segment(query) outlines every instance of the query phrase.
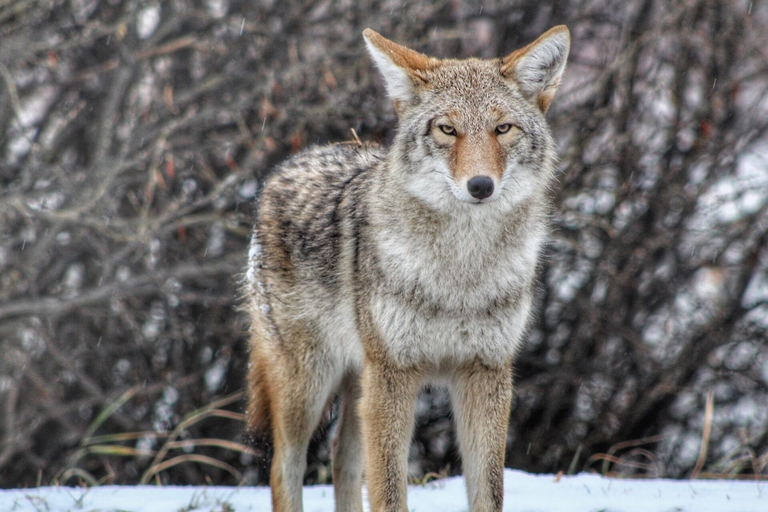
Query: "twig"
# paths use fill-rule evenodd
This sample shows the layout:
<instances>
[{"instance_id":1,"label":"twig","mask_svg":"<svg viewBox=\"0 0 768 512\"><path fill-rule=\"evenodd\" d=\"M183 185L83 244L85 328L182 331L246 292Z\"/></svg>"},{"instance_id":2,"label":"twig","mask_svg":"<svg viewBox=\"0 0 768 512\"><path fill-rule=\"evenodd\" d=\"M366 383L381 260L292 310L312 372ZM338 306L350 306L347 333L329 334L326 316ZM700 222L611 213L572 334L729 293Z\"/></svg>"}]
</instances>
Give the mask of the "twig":
<instances>
[{"instance_id":1,"label":"twig","mask_svg":"<svg viewBox=\"0 0 768 512\"><path fill-rule=\"evenodd\" d=\"M57 297L44 297L39 299L25 300L10 303L0 307L0 319L9 318L26 315L62 315L82 307L104 302L114 298L133 295L145 295L158 289L167 279L172 278L181 280L206 276L223 274L229 276L233 275L240 270L241 265L240 258L232 258L228 260L219 261L214 263L200 265L193 262L164 271L153 272L124 282L115 281L87 291L75 297L64 299Z\"/></svg>"},{"instance_id":2,"label":"twig","mask_svg":"<svg viewBox=\"0 0 768 512\"><path fill-rule=\"evenodd\" d=\"M0 71L6 83L8 90L12 109L17 119L20 123L22 122L20 103L18 94L12 74L4 64L0 61Z\"/></svg>"},{"instance_id":3,"label":"twig","mask_svg":"<svg viewBox=\"0 0 768 512\"><path fill-rule=\"evenodd\" d=\"M714 391L710 390L708 393L706 402L704 418L704 425L702 435L702 439L699 456L690 478L695 479L698 477L704 465L707 455L713 419L714 409Z\"/></svg>"},{"instance_id":4,"label":"twig","mask_svg":"<svg viewBox=\"0 0 768 512\"><path fill-rule=\"evenodd\" d=\"M197 37L193 36L184 36L157 47L134 53L135 60L143 60L161 55L169 54L190 46L197 41ZM82 81L94 75L106 72L117 68L120 64L120 59L111 59L99 65L83 71L74 76L77 81Z\"/></svg>"},{"instance_id":5,"label":"twig","mask_svg":"<svg viewBox=\"0 0 768 512\"><path fill-rule=\"evenodd\" d=\"M609 463L612 462L616 463L621 462L621 459L614 456L617 451L627 448L639 446L647 444L655 443L662 440L668 436L662 435L656 435L638 439L625 441L617 443L611 446L606 454L596 454L590 457L590 461L595 460L603 460L601 474L605 475L608 473Z\"/></svg>"}]
</instances>

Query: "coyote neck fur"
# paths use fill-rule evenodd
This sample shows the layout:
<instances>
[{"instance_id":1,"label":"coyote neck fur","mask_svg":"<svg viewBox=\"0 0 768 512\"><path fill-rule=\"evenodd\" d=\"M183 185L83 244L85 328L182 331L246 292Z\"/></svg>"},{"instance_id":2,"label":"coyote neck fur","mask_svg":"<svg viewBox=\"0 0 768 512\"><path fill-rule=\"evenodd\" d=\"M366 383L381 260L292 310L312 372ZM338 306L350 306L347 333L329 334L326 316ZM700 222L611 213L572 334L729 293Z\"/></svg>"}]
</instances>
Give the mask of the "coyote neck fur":
<instances>
[{"instance_id":1,"label":"coyote neck fur","mask_svg":"<svg viewBox=\"0 0 768 512\"><path fill-rule=\"evenodd\" d=\"M379 189L372 195L382 199L371 204L371 216L379 226L375 234L378 251L395 259L426 283L431 282L444 291L443 295L466 301L480 293L484 283L490 285L489 296L493 295L494 283L501 285L507 273L526 279L532 279L538 251L546 231L546 221L550 203L546 197L530 197L522 202L509 205L497 202L481 206L463 203L448 209L441 209L409 193L407 183L409 176L403 171L395 168L385 176L373 176L373 187ZM520 259L520 249L531 253ZM474 307L466 313L476 313ZM450 309L449 302L444 307Z\"/></svg>"},{"instance_id":2,"label":"coyote neck fur","mask_svg":"<svg viewBox=\"0 0 768 512\"><path fill-rule=\"evenodd\" d=\"M370 308L377 324L387 326L387 353L402 365L424 364L452 365L478 358L490 365L507 360L518 348L526 325L533 295L533 287L538 254L547 232L548 197L532 196L519 203L507 204L501 201L485 205L463 204L444 210L413 195L408 189L409 171L390 164L370 175L370 187L362 236L368 239L359 255L361 261L360 274L355 280L363 285L359 300Z\"/></svg>"}]
</instances>

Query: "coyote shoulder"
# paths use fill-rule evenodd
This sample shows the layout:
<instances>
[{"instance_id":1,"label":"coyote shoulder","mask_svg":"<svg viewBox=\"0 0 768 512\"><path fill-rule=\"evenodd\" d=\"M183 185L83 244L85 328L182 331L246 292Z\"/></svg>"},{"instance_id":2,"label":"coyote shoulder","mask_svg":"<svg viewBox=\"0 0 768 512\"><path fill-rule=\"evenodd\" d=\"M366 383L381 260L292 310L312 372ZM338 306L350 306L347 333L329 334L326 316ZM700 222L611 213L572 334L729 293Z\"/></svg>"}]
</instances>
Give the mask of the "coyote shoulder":
<instances>
[{"instance_id":1,"label":"coyote shoulder","mask_svg":"<svg viewBox=\"0 0 768 512\"><path fill-rule=\"evenodd\" d=\"M555 143L544 117L560 82L570 45L568 28L558 25L527 46L497 60L438 60L395 44L368 28L364 33L366 46L382 76L399 118L396 134L390 149L342 144L308 149L279 166L263 187L249 256L246 289L252 336L248 386L248 429L270 433L275 447L270 480L275 511L300 511L307 446L329 400L339 394L342 406L332 453L336 511L361 511L363 468L372 511L406 511L407 457L417 394L426 382L446 384L451 395L471 511L502 510L506 434L512 394L512 364L529 320L538 255L546 236L556 158Z\"/></svg>"}]
</instances>

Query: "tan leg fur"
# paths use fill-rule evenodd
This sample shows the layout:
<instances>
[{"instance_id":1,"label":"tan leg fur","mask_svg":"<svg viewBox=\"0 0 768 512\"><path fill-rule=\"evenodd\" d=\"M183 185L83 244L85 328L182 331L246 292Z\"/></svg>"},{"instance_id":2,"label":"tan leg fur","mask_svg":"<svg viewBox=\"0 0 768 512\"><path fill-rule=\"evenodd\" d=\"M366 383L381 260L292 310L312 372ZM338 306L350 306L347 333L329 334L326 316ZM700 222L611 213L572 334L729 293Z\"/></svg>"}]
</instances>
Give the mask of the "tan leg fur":
<instances>
[{"instance_id":1,"label":"tan leg fur","mask_svg":"<svg viewBox=\"0 0 768 512\"><path fill-rule=\"evenodd\" d=\"M470 509L474 511L501 511L503 503L503 473L507 430L512 394L512 368L511 361L499 367L487 366L478 360L459 368L450 386L451 395L453 400L458 437L462 458L462 464L467 487Z\"/></svg>"}]
</instances>

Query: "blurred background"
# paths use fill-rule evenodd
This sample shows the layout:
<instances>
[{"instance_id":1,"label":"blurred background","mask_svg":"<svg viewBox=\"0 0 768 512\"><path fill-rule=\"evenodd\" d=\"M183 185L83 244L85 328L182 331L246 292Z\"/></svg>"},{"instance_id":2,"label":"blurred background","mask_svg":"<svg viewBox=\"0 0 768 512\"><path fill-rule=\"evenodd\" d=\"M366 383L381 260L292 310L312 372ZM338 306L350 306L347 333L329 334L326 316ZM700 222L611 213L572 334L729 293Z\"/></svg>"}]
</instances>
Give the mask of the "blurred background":
<instances>
[{"instance_id":1,"label":"blurred background","mask_svg":"<svg viewBox=\"0 0 768 512\"><path fill-rule=\"evenodd\" d=\"M562 22L572 30L572 48L564 81L548 114L560 148L561 159L551 242L541 263L537 310L526 347L516 362L516 392L508 438L507 466L535 472L595 471L619 475L682 477L712 475L748 478L768 475L768 10L765 2L730 0L518 0L478 1L280 0L0 0L0 488L62 483L256 484L267 481L268 446L245 444L242 417L248 331L239 291L259 184L274 164L306 146L359 138L388 143L397 119L364 48L361 31L370 26L392 40L437 57L501 57ZM409 469L415 481L461 472L445 392L429 388L421 395ZM329 441L337 414L334 410L312 444L307 482L329 481Z\"/></svg>"}]
</instances>

